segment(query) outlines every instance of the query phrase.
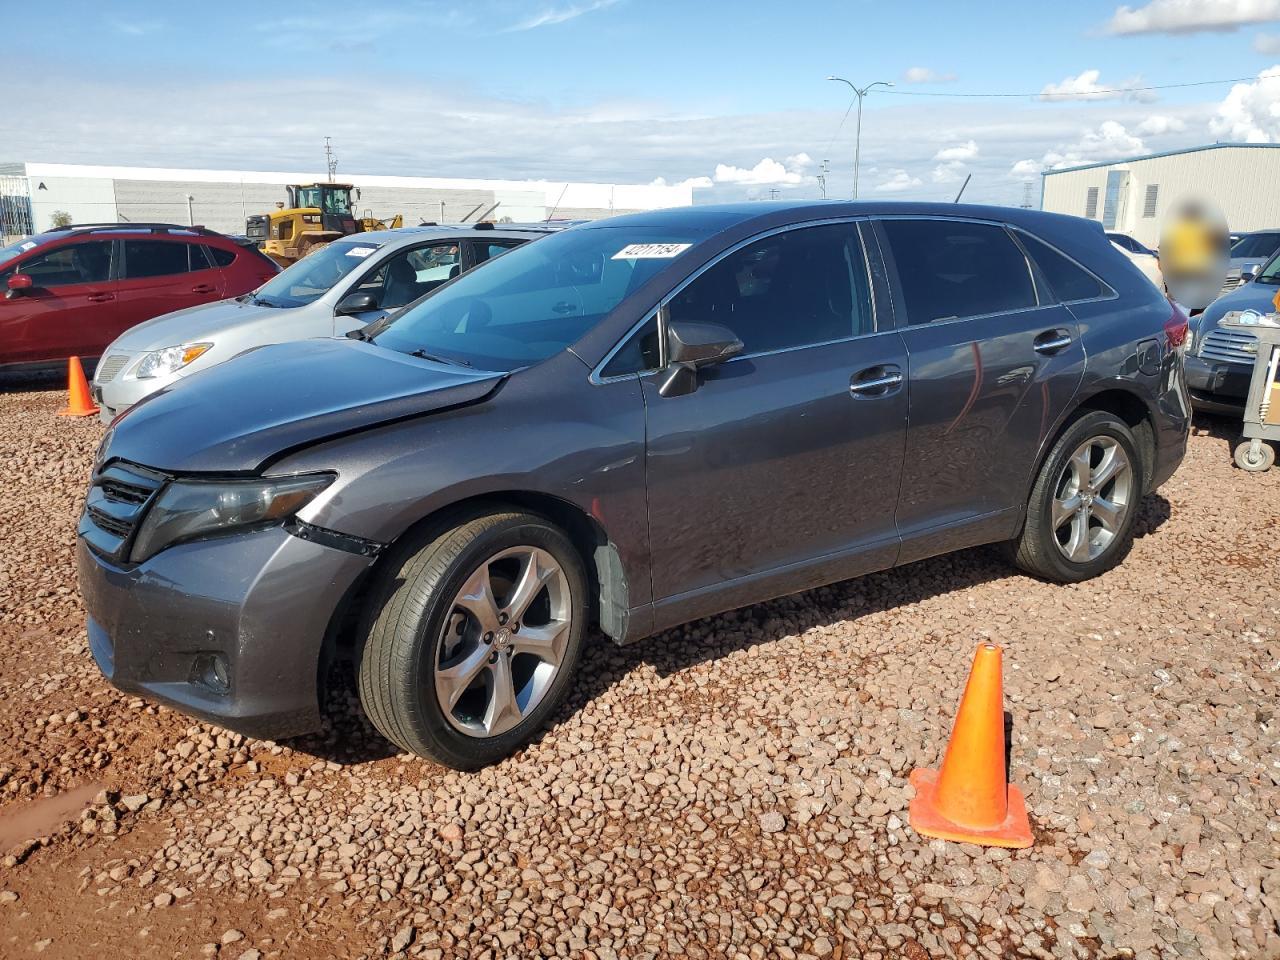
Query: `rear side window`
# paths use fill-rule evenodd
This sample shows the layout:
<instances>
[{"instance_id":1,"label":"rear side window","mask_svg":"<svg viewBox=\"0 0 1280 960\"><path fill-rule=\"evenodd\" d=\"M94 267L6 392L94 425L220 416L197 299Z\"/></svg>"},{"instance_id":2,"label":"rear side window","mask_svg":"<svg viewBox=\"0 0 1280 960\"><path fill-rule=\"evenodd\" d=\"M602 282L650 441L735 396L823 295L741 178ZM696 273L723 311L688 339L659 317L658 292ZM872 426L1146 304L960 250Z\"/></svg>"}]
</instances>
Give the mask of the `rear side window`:
<instances>
[{"instance_id":1,"label":"rear side window","mask_svg":"<svg viewBox=\"0 0 1280 960\"><path fill-rule=\"evenodd\" d=\"M217 267L222 268L230 266L234 261L237 256L233 252L219 248L205 246L204 250L212 259L212 261Z\"/></svg>"},{"instance_id":2,"label":"rear side window","mask_svg":"<svg viewBox=\"0 0 1280 960\"><path fill-rule=\"evenodd\" d=\"M1066 302L1099 298L1106 295L1107 291L1098 279L1050 246L1029 234L1019 232L1019 238L1039 268L1053 293L1059 301Z\"/></svg>"},{"instance_id":3,"label":"rear side window","mask_svg":"<svg viewBox=\"0 0 1280 960\"><path fill-rule=\"evenodd\" d=\"M1002 226L950 220L886 220L881 222L887 235L902 285L909 324L914 325L1031 308L1038 305L1028 263L1023 254Z\"/></svg>"},{"instance_id":4,"label":"rear side window","mask_svg":"<svg viewBox=\"0 0 1280 960\"><path fill-rule=\"evenodd\" d=\"M199 246L184 243L143 240L124 240L125 260L125 278L134 279L187 273L193 270L208 269L208 264Z\"/></svg>"},{"instance_id":5,"label":"rear side window","mask_svg":"<svg viewBox=\"0 0 1280 960\"><path fill-rule=\"evenodd\" d=\"M477 264L496 258L520 245L518 241L489 241L474 244L476 259Z\"/></svg>"},{"instance_id":6,"label":"rear side window","mask_svg":"<svg viewBox=\"0 0 1280 960\"><path fill-rule=\"evenodd\" d=\"M747 355L829 342L871 332L874 328L865 259L855 223L842 223L790 230L758 240L725 257L691 282L669 304L671 322L712 322L728 328L742 341Z\"/></svg>"}]
</instances>

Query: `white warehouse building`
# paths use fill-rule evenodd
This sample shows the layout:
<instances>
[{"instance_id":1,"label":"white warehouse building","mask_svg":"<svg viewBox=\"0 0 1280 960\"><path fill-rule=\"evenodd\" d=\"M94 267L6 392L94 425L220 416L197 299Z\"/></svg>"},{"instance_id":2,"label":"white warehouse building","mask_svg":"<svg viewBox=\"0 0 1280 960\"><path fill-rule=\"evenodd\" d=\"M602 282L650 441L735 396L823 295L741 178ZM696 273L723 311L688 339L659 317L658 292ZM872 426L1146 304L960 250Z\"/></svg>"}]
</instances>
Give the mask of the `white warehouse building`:
<instances>
[{"instance_id":1,"label":"white warehouse building","mask_svg":"<svg viewBox=\"0 0 1280 960\"><path fill-rule=\"evenodd\" d=\"M1223 213L1232 233L1280 226L1280 144L1221 143L1117 161L1043 172L1042 209L1099 220L1106 229L1128 234L1153 249L1158 246L1160 225L1165 213L1187 197L1210 201Z\"/></svg>"},{"instance_id":2,"label":"white warehouse building","mask_svg":"<svg viewBox=\"0 0 1280 960\"><path fill-rule=\"evenodd\" d=\"M327 180L323 173L185 169L0 162L0 235L26 235L51 228L55 213L67 214L74 223L117 222L160 222L203 225L225 233L243 234L247 216L268 212L286 198L285 185ZM692 187L683 186L391 176L339 173L336 180L359 187L358 214L386 218L402 213L406 226L423 222L454 222L482 217L519 222L556 218L597 219L622 213L692 204Z\"/></svg>"}]
</instances>

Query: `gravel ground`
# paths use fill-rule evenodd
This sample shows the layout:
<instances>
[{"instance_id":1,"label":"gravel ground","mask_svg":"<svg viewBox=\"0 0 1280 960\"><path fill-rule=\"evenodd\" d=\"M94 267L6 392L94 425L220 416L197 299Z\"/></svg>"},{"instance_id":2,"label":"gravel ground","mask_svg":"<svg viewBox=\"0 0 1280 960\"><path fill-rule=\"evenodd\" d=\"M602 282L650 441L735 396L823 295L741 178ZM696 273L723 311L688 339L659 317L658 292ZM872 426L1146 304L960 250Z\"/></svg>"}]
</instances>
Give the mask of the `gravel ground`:
<instances>
[{"instance_id":1,"label":"gravel ground","mask_svg":"<svg viewBox=\"0 0 1280 960\"><path fill-rule=\"evenodd\" d=\"M1142 506L1136 547L1121 568L1093 583L1058 588L1016 574L989 551L968 551L699 622L629 648L591 643L572 698L540 741L496 767L466 776L394 752L365 722L343 676L331 681L338 707L323 736L277 744L246 740L116 692L98 676L86 648L72 559L74 523L99 425L53 418L62 395L35 391L0 394L0 530L0 730L0 838L0 955L190 957L818 957L1280 957L1280 761L1276 717L1280 659L1280 471L1250 476L1230 466L1231 423L1201 420L1180 473ZM1006 646L1006 706L1012 716L1011 777L1026 791L1037 843L1016 853L921 839L905 824L911 768L938 763L975 642L989 638Z\"/></svg>"}]
</instances>

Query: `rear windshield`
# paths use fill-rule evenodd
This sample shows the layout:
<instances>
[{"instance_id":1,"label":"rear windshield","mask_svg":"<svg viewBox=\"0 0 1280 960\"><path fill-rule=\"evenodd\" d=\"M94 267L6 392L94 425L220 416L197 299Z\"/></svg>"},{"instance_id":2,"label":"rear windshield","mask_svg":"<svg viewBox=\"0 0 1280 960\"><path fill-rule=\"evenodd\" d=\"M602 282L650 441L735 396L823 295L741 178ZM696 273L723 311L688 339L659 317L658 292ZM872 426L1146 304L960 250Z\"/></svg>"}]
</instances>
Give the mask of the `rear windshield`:
<instances>
[{"instance_id":1,"label":"rear windshield","mask_svg":"<svg viewBox=\"0 0 1280 960\"><path fill-rule=\"evenodd\" d=\"M254 301L268 306L290 308L303 306L316 301L347 275L368 262L368 258L380 247L378 243L345 241L330 244L296 262L260 287L253 295Z\"/></svg>"},{"instance_id":2,"label":"rear windshield","mask_svg":"<svg viewBox=\"0 0 1280 960\"><path fill-rule=\"evenodd\" d=\"M626 297L695 244L703 236L673 228L617 226L565 231L520 247L443 286L372 334L375 343L402 352L491 371L508 371L544 360L578 340Z\"/></svg>"},{"instance_id":3,"label":"rear windshield","mask_svg":"<svg viewBox=\"0 0 1280 960\"><path fill-rule=\"evenodd\" d=\"M1267 258L1280 249L1280 233L1269 233L1246 236L1230 249L1230 257L1235 258Z\"/></svg>"}]
</instances>

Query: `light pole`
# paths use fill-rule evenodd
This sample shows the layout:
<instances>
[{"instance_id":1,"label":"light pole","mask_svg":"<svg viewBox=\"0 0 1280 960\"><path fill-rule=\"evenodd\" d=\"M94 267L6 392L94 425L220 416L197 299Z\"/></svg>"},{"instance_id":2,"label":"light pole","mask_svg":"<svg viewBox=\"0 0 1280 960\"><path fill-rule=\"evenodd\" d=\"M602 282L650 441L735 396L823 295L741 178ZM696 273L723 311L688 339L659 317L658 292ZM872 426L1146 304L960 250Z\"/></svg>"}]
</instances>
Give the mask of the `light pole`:
<instances>
[{"instance_id":1,"label":"light pole","mask_svg":"<svg viewBox=\"0 0 1280 960\"><path fill-rule=\"evenodd\" d=\"M860 88L847 79L828 75L827 80L843 82L851 88L857 97L858 107L855 145L853 198L858 199L859 168L860 160L860 134L863 99L870 90L878 86L893 87L894 83L886 81L876 81L864 87Z\"/></svg>"}]
</instances>

